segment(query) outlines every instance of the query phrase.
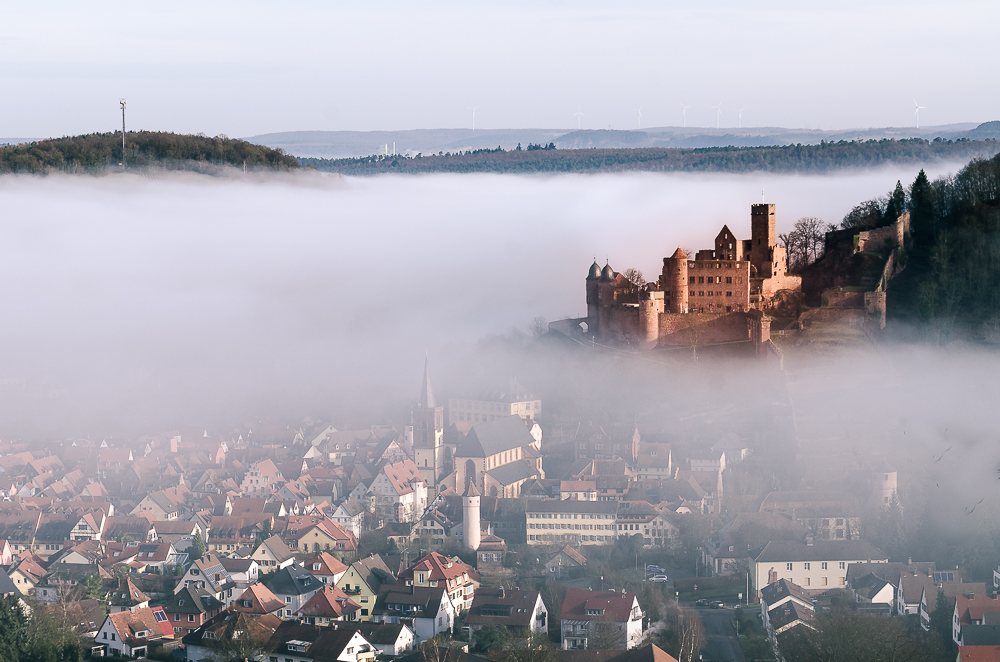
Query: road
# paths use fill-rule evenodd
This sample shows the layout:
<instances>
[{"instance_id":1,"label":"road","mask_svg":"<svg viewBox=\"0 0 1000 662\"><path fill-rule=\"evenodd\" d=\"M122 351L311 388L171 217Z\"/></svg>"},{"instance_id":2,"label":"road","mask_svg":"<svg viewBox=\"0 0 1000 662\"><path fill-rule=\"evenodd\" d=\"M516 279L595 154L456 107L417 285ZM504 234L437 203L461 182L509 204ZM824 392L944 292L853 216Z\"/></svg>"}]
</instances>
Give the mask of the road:
<instances>
[{"instance_id":1,"label":"road","mask_svg":"<svg viewBox=\"0 0 1000 662\"><path fill-rule=\"evenodd\" d=\"M706 662L746 662L732 623L733 611L728 609L697 608L704 625L706 643L702 650L702 659Z\"/></svg>"}]
</instances>

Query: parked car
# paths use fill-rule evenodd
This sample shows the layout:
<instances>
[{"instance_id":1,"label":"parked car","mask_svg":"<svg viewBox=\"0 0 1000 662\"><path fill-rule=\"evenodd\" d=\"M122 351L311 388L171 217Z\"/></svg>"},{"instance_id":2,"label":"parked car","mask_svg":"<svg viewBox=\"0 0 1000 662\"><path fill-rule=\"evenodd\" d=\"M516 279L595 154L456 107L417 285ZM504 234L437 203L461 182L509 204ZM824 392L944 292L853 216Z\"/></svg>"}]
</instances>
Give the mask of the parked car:
<instances>
[{"instance_id":1,"label":"parked car","mask_svg":"<svg viewBox=\"0 0 1000 662\"><path fill-rule=\"evenodd\" d=\"M710 606L714 609L720 609L725 608L725 605L723 601L713 601Z\"/></svg>"},{"instance_id":2,"label":"parked car","mask_svg":"<svg viewBox=\"0 0 1000 662\"><path fill-rule=\"evenodd\" d=\"M696 606L708 606L708 600L706 599L699 599L695 602Z\"/></svg>"},{"instance_id":3,"label":"parked car","mask_svg":"<svg viewBox=\"0 0 1000 662\"><path fill-rule=\"evenodd\" d=\"M663 574L659 574L653 576L649 581L657 583L663 583L668 582L668 577Z\"/></svg>"}]
</instances>

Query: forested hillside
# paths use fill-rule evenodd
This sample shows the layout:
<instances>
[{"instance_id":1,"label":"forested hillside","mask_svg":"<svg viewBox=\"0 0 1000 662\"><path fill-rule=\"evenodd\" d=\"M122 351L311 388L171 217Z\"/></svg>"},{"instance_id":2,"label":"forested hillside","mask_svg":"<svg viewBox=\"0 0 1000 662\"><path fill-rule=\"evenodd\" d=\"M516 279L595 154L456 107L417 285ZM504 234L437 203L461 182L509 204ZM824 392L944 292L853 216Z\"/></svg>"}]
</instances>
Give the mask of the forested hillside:
<instances>
[{"instance_id":1,"label":"forested hillside","mask_svg":"<svg viewBox=\"0 0 1000 662\"><path fill-rule=\"evenodd\" d=\"M1000 342L1000 154L991 158L976 158L954 175L930 182L922 169L907 188L899 182L886 196L861 203L845 217L841 227L863 229L885 225L904 210L910 210L913 241L904 272L894 280L888 291L888 313L899 320L930 323L929 329L940 341L947 341L959 329L963 337L994 343Z\"/></svg>"},{"instance_id":2,"label":"forested hillside","mask_svg":"<svg viewBox=\"0 0 1000 662\"><path fill-rule=\"evenodd\" d=\"M125 168L156 166L174 169L197 169L206 164L236 166L242 168L291 170L301 167L296 159L277 150L222 136L213 137L157 132L140 131L126 133ZM122 168L122 133L116 132L66 137L16 145L0 147L0 173L98 172L110 168Z\"/></svg>"},{"instance_id":3,"label":"forested hillside","mask_svg":"<svg viewBox=\"0 0 1000 662\"><path fill-rule=\"evenodd\" d=\"M817 145L797 145L766 147L724 147L689 149L674 148L556 149L552 146L529 145L526 149L504 150L500 148L410 157L377 155L363 158L332 159L300 158L302 165L346 175L372 175L393 173L500 173L591 172L652 171L728 172L733 173L759 171L801 173L818 173L850 168L878 167L890 163L920 165L937 161L967 160L979 156L991 157L1000 151L1000 143L995 140L927 140L915 139L825 142Z\"/></svg>"}]
</instances>

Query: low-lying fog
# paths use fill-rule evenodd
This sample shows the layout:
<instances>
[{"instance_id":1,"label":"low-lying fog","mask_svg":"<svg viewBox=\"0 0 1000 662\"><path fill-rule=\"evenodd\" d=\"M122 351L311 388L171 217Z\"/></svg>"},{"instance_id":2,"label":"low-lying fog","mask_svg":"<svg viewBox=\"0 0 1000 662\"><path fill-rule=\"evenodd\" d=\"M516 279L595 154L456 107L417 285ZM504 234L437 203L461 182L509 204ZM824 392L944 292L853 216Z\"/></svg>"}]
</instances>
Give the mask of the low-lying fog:
<instances>
[{"instance_id":1,"label":"low-lying fog","mask_svg":"<svg viewBox=\"0 0 1000 662\"><path fill-rule=\"evenodd\" d=\"M634 266L654 280L663 258L677 247L708 248L724 222L741 237L749 237L749 206L764 199L777 204L779 233L806 214L837 223L856 202L887 192L899 178L907 186L915 174L909 167L827 176L620 175L533 177L467 175L342 180L308 175L270 180L172 175L9 177L0 178L0 310L0 396L0 436L123 434L171 423L209 426L235 423L252 417L335 416L360 406L374 415L416 398L424 350L429 351L439 390L471 368L467 358L481 338L516 327L525 330L533 318L558 319L585 313L584 278L594 256L620 270Z\"/></svg>"}]
</instances>

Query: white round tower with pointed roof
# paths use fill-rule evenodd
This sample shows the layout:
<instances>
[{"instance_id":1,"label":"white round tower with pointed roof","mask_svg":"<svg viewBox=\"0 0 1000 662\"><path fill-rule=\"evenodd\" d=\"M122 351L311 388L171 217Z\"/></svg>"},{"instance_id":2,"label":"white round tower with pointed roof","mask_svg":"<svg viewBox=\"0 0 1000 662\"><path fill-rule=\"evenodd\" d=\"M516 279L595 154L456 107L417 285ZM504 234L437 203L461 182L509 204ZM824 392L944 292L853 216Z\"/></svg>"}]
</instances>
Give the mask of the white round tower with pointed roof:
<instances>
[{"instance_id":1,"label":"white round tower with pointed roof","mask_svg":"<svg viewBox=\"0 0 1000 662\"><path fill-rule=\"evenodd\" d=\"M897 472L887 461L883 460L875 469L873 477L873 489L871 497L872 504L878 507L888 507L897 494Z\"/></svg>"},{"instance_id":2,"label":"white round tower with pointed roof","mask_svg":"<svg viewBox=\"0 0 1000 662\"><path fill-rule=\"evenodd\" d=\"M471 479L467 481L467 488L463 496L463 538L464 546L473 550L478 550L481 541L480 520L480 493Z\"/></svg>"}]
</instances>

